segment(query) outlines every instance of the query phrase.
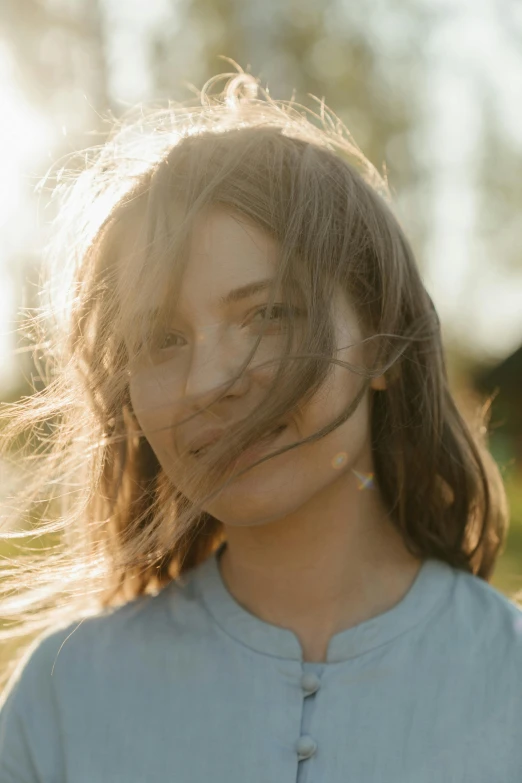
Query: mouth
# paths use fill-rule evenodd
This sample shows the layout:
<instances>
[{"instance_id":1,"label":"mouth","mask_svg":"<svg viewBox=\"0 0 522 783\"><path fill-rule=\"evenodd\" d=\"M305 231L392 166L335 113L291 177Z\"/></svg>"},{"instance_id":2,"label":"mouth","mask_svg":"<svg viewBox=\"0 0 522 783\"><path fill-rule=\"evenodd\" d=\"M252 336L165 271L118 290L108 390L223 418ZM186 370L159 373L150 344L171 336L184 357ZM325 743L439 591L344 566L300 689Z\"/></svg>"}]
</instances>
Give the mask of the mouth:
<instances>
[{"instance_id":1,"label":"mouth","mask_svg":"<svg viewBox=\"0 0 522 783\"><path fill-rule=\"evenodd\" d=\"M243 453L250 454L257 451L261 447L275 439L287 428L287 424L280 424L269 433L258 440ZM206 453L212 444L206 446L191 452L192 456L198 457Z\"/></svg>"}]
</instances>

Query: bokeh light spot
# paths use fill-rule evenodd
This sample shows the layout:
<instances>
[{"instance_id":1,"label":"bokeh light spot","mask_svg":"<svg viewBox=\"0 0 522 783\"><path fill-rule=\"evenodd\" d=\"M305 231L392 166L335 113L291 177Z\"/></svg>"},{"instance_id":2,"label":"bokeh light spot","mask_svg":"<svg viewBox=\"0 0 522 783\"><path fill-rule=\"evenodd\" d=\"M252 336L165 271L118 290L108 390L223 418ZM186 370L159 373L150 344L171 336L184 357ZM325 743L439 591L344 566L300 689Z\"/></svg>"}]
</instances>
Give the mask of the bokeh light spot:
<instances>
[{"instance_id":1,"label":"bokeh light spot","mask_svg":"<svg viewBox=\"0 0 522 783\"><path fill-rule=\"evenodd\" d=\"M343 451L336 454L334 458L332 459L331 464L334 469L340 469L347 461L348 457L347 453Z\"/></svg>"},{"instance_id":2,"label":"bokeh light spot","mask_svg":"<svg viewBox=\"0 0 522 783\"><path fill-rule=\"evenodd\" d=\"M358 488L361 490L368 489L372 489L375 487L374 480L374 473L364 473L353 470L353 472L359 480L359 484Z\"/></svg>"}]
</instances>

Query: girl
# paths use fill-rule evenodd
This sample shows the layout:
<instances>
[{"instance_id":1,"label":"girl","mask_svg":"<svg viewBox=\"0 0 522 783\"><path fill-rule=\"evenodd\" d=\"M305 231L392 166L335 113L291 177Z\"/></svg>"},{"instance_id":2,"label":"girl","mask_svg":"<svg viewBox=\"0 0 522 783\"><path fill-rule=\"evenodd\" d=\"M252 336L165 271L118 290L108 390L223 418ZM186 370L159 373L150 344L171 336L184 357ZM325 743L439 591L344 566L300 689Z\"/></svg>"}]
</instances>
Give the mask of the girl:
<instances>
[{"instance_id":1,"label":"girl","mask_svg":"<svg viewBox=\"0 0 522 783\"><path fill-rule=\"evenodd\" d=\"M473 433L458 412L448 386L439 320L388 198L386 183L358 150L337 118L322 106L320 117L270 98L253 77L239 71L216 96L205 85L199 106L174 106L127 123L105 144L68 192L58 217L48 293L46 351L53 363L45 391L5 411L12 443L25 424L45 424L41 466L20 491L17 509L52 504L38 526L51 550L43 558L29 554L4 562L2 617L24 622L3 632L4 641L29 632L34 638L10 671L0 706L0 780L4 783L137 783L172 780L178 783L411 782L522 780L522 612L488 584L508 526L502 481L484 444L484 430ZM55 486L64 486L57 509Z\"/></svg>"}]
</instances>

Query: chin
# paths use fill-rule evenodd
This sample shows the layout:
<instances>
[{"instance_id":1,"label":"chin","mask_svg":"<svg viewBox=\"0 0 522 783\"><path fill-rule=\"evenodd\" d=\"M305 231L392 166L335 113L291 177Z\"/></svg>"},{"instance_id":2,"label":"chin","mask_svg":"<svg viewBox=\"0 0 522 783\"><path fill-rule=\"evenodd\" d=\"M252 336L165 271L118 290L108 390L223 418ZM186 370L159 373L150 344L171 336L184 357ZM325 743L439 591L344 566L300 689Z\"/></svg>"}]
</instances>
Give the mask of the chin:
<instances>
[{"instance_id":1,"label":"chin","mask_svg":"<svg viewBox=\"0 0 522 783\"><path fill-rule=\"evenodd\" d=\"M205 510L224 524L234 526L252 526L266 524L293 516L328 489L332 481L331 475L321 475L316 469L308 471L296 469L295 465L289 470L278 470L268 473L268 463L266 473L262 474L262 466L253 470L231 483Z\"/></svg>"},{"instance_id":2,"label":"chin","mask_svg":"<svg viewBox=\"0 0 522 783\"><path fill-rule=\"evenodd\" d=\"M205 510L225 524L236 526L249 526L269 523L288 515L303 505L314 493L310 491L310 486L300 488L295 481L295 471L290 475L284 475L285 471L280 471L265 476L261 475L261 469L265 466L259 466L259 470L256 468L233 480Z\"/></svg>"}]
</instances>

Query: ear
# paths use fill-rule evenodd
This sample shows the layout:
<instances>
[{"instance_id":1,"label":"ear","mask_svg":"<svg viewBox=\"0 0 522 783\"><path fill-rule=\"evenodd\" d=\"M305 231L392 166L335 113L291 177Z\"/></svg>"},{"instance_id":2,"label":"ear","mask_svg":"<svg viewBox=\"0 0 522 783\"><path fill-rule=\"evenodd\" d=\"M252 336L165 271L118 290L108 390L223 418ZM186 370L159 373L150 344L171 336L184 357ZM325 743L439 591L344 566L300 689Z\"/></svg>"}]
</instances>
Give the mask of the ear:
<instances>
[{"instance_id":1,"label":"ear","mask_svg":"<svg viewBox=\"0 0 522 783\"><path fill-rule=\"evenodd\" d=\"M385 375L382 375L372 379L370 383L370 387L375 390L384 390L387 388L387 384L386 380Z\"/></svg>"}]
</instances>

